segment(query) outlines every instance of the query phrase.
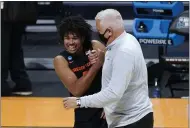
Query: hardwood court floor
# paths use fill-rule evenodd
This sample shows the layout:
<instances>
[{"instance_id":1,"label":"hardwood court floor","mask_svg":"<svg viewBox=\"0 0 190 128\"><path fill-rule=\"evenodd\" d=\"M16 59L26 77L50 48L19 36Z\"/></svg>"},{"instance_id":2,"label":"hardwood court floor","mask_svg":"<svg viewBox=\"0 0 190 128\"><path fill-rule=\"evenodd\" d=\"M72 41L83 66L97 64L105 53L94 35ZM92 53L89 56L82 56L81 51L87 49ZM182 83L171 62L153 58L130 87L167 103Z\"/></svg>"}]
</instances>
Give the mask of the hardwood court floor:
<instances>
[{"instance_id":1,"label":"hardwood court floor","mask_svg":"<svg viewBox=\"0 0 190 128\"><path fill-rule=\"evenodd\" d=\"M74 122L74 114L73 110L68 110L64 109L63 104L63 98L34 98L36 97L29 98L11 97L9 98L2 98L1 101L1 126L23 126L42 127L60 127L69 128L73 126Z\"/></svg>"},{"instance_id":2,"label":"hardwood court floor","mask_svg":"<svg viewBox=\"0 0 190 128\"><path fill-rule=\"evenodd\" d=\"M51 128L55 127L70 128L73 126L74 120L74 111L72 110L68 110L64 109L62 101L64 99L60 98L44 98L30 97L26 98L18 97L3 97L1 100L1 126L16 127L23 126L28 128L29 127L51 127ZM188 99L152 99L153 106L154 110L154 117L155 121L154 123L154 127L159 128L187 128L188 126Z\"/></svg>"}]
</instances>

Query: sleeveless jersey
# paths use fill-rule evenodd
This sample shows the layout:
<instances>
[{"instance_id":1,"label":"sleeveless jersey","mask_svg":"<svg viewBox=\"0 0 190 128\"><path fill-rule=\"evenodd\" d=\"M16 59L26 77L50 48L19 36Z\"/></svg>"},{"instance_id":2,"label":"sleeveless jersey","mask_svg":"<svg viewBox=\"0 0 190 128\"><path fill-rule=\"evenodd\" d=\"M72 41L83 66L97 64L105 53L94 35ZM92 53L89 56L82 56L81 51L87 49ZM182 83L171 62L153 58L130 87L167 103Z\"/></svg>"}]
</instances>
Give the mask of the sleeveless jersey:
<instances>
[{"instance_id":1,"label":"sleeveless jersey","mask_svg":"<svg viewBox=\"0 0 190 128\"><path fill-rule=\"evenodd\" d=\"M69 67L74 73L77 77L78 79L87 73L91 66L90 62L89 61L88 56L84 54L82 55L75 55L71 54L66 51L64 51L59 54L64 57L67 61L69 65L68 65ZM86 121L90 120L93 116L94 115L103 110L99 108L78 108L76 109L75 110L75 121ZM100 69L98 73L96 75L89 88L85 93L83 96L88 95L90 95L99 92L101 89L101 80L102 70ZM74 96L71 94L70 92L70 96Z\"/></svg>"}]
</instances>

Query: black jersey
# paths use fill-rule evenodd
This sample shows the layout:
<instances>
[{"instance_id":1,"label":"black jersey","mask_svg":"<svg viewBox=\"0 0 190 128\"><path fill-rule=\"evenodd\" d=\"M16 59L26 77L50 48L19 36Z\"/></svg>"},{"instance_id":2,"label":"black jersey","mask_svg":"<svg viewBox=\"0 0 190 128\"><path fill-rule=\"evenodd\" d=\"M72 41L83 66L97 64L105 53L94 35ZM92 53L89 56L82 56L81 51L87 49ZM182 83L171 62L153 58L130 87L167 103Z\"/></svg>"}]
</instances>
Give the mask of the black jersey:
<instances>
[{"instance_id":1,"label":"black jersey","mask_svg":"<svg viewBox=\"0 0 190 128\"><path fill-rule=\"evenodd\" d=\"M84 54L82 55L74 55L67 52L68 51L64 51L59 54L64 57L68 62L69 66L70 69L74 72L78 79L87 73L91 66L90 62L89 61L88 56ZM86 121L90 120L93 116L94 115L98 112L102 110L103 109L95 108L78 108L76 109L75 110L75 121ZM85 93L83 96L88 95L90 95L99 92L101 89L101 79L102 71L101 68L92 82L89 88ZM70 92L70 96L74 96L71 94Z\"/></svg>"}]
</instances>

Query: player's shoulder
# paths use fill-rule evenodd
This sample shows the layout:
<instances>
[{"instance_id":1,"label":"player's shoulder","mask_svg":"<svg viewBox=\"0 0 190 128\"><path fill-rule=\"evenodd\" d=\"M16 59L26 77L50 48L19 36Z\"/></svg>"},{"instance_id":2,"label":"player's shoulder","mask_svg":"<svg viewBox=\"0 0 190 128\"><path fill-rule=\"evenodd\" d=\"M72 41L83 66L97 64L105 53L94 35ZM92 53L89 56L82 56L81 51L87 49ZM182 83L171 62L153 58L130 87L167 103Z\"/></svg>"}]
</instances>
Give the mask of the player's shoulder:
<instances>
[{"instance_id":1,"label":"player's shoulder","mask_svg":"<svg viewBox=\"0 0 190 128\"><path fill-rule=\"evenodd\" d=\"M57 64L55 65L60 64L66 64L67 66L68 63L64 56L63 57L60 53L59 55L55 56L53 60L54 65Z\"/></svg>"},{"instance_id":2,"label":"player's shoulder","mask_svg":"<svg viewBox=\"0 0 190 128\"><path fill-rule=\"evenodd\" d=\"M96 40L91 40L92 45L98 45L102 44L100 41Z\"/></svg>"},{"instance_id":3,"label":"player's shoulder","mask_svg":"<svg viewBox=\"0 0 190 128\"><path fill-rule=\"evenodd\" d=\"M92 45L92 48L95 50L99 49L104 50L106 49L104 44L97 40L93 40L91 41Z\"/></svg>"}]
</instances>

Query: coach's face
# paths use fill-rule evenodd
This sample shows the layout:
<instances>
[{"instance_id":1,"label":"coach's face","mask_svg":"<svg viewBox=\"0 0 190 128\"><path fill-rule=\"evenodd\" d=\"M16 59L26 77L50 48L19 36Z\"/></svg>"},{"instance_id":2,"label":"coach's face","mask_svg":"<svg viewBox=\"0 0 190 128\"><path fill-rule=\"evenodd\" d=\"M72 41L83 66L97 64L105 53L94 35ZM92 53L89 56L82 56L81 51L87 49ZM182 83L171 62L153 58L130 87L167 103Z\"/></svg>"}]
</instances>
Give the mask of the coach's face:
<instances>
[{"instance_id":1,"label":"coach's face","mask_svg":"<svg viewBox=\"0 0 190 128\"><path fill-rule=\"evenodd\" d=\"M96 28L99 33L100 33L101 28L100 25L100 20L96 20Z\"/></svg>"},{"instance_id":2,"label":"coach's face","mask_svg":"<svg viewBox=\"0 0 190 128\"><path fill-rule=\"evenodd\" d=\"M103 30L104 29L103 25L100 24L100 20L96 20L96 28L99 34L99 37L102 42L106 44L108 43L108 41L112 35L112 31L111 33L110 28L105 28L107 29Z\"/></svg>"},{"instance_id":3,"label":"coach's face","mask_svg":"<svg viewBox=\"0 0 190 128\"><path fill-rule=\"evenodd\" d=\"M100 20L96 20L96 27L98 34L103 35L105 31L104 29L103 31L103 27L100 23Z\"/></svg>"},{"instance_id":4,"label":"coach's face","mask_svg":"<svg viewBox=\"0 0 190 128\"><path fill-rule=\"evenodd\" d=\"M81 47L82 47L80 38L75 34L73 33L68 33L70 34L66 34L64 37L64 46L67 52L68 51L69 53L73 53L71 54L75 53L81 49Z\"/></svg>"}]
</instances>

